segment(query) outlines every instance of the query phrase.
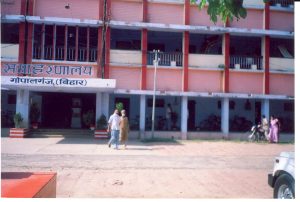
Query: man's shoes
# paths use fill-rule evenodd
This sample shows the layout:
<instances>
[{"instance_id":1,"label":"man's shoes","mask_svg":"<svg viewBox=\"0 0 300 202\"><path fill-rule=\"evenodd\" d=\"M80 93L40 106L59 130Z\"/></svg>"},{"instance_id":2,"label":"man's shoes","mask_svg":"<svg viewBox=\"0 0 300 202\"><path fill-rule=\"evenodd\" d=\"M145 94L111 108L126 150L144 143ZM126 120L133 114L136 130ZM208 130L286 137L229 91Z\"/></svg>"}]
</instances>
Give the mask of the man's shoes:
<instances>
[{"instance_id":1,"label":"man's shoes","mask_svg":"<svg viewBox=\"0 0 300 202\"><path fill-rule=\"evenodd\" d=\"M111 146L111 144L108 144L109 149Z\"/></svg>"}]
</instances>

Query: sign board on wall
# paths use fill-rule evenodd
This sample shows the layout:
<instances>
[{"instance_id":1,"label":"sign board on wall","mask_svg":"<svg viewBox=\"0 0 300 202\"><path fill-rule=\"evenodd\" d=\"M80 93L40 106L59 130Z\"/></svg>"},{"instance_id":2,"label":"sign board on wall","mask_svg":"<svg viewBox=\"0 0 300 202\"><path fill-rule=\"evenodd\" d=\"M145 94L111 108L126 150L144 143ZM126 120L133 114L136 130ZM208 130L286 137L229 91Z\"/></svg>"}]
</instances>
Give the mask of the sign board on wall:
<instances>
[{"instance_id":1,"label":"sign board on wall","mask_svg":"<svg viewBox=\"0 0 300 202\"><path fill-rule=\"evenodd\" d=\"M86 91L93 92L101 91L106 90L113 90L116 86L116 80L112 79L77 78L65 78L43 77L6 76L1 76L1 83L2 87L10 89L25 89L37 91L58 91L67 92L70 90L80 92Z\"/></svg>"},{"instance_id":2,"label":"sign board on wall","mask_svg":"<svg viewBox=\"0 0 300 202\"><path fill-rule=\"evenodd\" d=\"M88 66L82 65L56 65L50 64L52 65L44 64L21 64L7 63L3 63L2 66L1 71L2 75L19 75L40 76L50 76L55 77L60 76L60 77L64 76L73 77L93 77L96 75L95 74L93 66L87 65Z\"/></svg>"}]
</instances>

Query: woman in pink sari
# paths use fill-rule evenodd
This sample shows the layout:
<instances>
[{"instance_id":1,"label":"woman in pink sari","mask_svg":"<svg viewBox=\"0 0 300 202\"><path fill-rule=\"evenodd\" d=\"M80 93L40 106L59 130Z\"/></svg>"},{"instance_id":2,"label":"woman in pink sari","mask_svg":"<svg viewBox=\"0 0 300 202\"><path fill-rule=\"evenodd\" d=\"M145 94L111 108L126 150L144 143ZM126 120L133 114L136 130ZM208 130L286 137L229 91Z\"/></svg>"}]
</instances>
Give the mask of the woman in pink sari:
<instances>
[{"instance_id":1,"label":"woman in pink sari","mask_svg":"<svg viewBox=\"0 0 300 202\"><path fill-rule=\"evenodd\" d=\"M279 130L279 123L278 119L273 116L271 116L270 119L270 129L268 137L269 137L269 142L272 143L277 143L279 138L278 134Z\"/></svg>"}]
</instances>

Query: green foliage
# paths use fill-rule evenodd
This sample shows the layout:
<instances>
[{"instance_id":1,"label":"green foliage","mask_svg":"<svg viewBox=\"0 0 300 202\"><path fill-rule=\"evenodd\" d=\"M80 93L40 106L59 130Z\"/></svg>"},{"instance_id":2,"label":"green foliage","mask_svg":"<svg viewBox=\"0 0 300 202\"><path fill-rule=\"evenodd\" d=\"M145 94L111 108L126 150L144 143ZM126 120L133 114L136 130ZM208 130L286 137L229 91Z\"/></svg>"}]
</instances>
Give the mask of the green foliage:
<instances>
[{"instance_id":1,"label":"green foliage","mask_svg":"<svg viewBox=\"0 0 300 202\"><path fill-rule=\"evenodd\" d=\"M97 119L97 124L96 128L102 130L106 129L107 127L107 120L105 116L105 115L102 114L98 120Z\"/></svg>"},{"instance_id":2,"label":"green foliage","mask_svg":"<svg viewBox=\"0 0 300 202\"><path fill-rule=\"evenodd\" d=\"M95 115L93 111L91 110L87 111L87 112L83 114L83 121L85 125L89 127L93 124L95 123Z\"/></svg>"},{"instance_id":3,"label":"green foliage","mask_svg":"<svg viewBox=\"0 0 300 202\"><path fill-rule=\"evenodd\" d=\"M223 22L226 23L227 19L230 21L232 21L234 17L238 20L241 18L246 18L247 14L246 10L243 6L243 0L190 0L191 3L197 5L199 9L202 9L208 2L208 7L207 12L210 17L210 20L215 23L217 22L218 18L219 16ZM264 0L267 1L269 0Z\"/></svg>"},{"instance_id":4,"label":"green foliage","mask_svg":"<svg viewBox=\"0 0 300 202\"><path fill-rule=\"evenodd\" d=\"M120 114L121 110L123 110L123 103L119 102L120 103L116 103L116 110L117 108Z\"/></svg>"},{"instance_id":5,"label":"green foliage","mask_svg":"<svg viewBox=\"0 0 300 202\"><path fill-rule=\"evenodd\" d=\"M37 105L37 103L33 103L30 108L30 118L31 122L35 122L34 123L38 122L38 120L40 116L40 111Z\"/></svg>"},{"instance_id":6,"label":"green foliage","mask_svg":"<svg viewBox=\"0 0 300 202\"><path fill-rule=\"evenodd\" d=\"M23 120L23 118L21 114L22 113L16 113L14 116L14 120L15 128L20 128L20 126Z\"/></svg>"}]
</instances>

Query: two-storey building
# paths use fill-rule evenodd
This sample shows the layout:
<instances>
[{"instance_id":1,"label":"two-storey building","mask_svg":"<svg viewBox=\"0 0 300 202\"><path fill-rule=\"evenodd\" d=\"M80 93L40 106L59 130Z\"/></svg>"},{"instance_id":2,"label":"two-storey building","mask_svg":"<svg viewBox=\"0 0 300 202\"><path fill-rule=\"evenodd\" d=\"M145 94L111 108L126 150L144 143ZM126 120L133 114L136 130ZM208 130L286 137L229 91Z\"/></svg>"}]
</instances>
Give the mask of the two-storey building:
<instances>
[{"instance_id":1,"label":"two-storey building","mask_svg":"<svg viewBox=\"0 0 300 202\"><path fill-rule=\"evenodd\" d=\"M1 106L2 127L12 127L12 115L19 111L24 119L24 127L30 128L30 107L35 102L42 113L39 119L39 128L85 128L82 116L89 111L94 111L96 120L102 114L109 116L118 102L122 102L128 113L132 137L150 136L154 88L154 82L156 87L155 122L155 136L188 139L206 137L229 137L237 132L248 131L252 125L259 122L262 115L269 116L274 115L280 118L283 133L294 133L294 8L293 1L285 0L275 0L265 4L262 0L244 0L244 6L247 10L248 17L223 24L220 20L215 24L210 21L206 7L200 10L188 0L59 0L3 0L1 4L1 88L2 101ZM168 103L173 110L171 128L166 128L166 109ZM153 50L159 50L155 82L154 77L155 67L154 63L155 57Z\"/></svg>"}]
</instances>

